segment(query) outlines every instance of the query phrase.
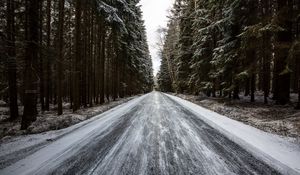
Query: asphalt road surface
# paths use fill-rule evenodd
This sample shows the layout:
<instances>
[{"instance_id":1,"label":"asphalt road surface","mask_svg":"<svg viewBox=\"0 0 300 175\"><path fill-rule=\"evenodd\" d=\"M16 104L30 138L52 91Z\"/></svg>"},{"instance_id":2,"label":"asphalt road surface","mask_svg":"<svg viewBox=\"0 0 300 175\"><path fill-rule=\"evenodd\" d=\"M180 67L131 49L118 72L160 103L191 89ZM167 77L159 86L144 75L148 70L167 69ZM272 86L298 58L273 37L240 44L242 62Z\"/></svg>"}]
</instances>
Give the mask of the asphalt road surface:
<instances>
[{"instance_id":1,"label":"asphalt road surface","mask_svg":"<svg viewBox=\"0 0 300 175\"><path fill-rule=\"evenodd\" d=\"M241 175L254 174L280 174L276 170L253 156L244 149L227 138L204 122L198 117L164 94L157 92L152 92L125 106L108 112L98 119L74 131L46 146L27 157L0 171L0 174L71 174L124 175L134 175L138 174L145 175L176 175L193 174L197 175L208 174L237 174Z\"/></svg>"}]
</instances>

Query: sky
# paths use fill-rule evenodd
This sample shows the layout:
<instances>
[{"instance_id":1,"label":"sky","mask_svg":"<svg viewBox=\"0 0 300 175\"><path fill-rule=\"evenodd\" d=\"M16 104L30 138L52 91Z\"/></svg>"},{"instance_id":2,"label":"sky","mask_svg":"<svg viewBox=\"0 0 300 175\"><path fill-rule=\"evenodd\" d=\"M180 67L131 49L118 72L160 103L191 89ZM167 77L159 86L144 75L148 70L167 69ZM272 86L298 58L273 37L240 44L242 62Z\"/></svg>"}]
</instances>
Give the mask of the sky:
<instances>
[{"instance_id":1,"label":"sky","mask_svg":"<svg viewBox=\"0 0 300 175\"><path fill-rule=\"evenodd\" d=\"M152 58L154 73L155 76L159 70L160 64L160 59L158 55L158 49L154 47L157 42L158 42L158 38L157 29L161 27L166 27L167 25L168 20L167 15L168 17L168 12L171 8L174 2L174 0L141 0L140 4L142 5L143 17L145 21L146 28L147 32L147 36L150 52Z\"/></svg>"}]
</instances>

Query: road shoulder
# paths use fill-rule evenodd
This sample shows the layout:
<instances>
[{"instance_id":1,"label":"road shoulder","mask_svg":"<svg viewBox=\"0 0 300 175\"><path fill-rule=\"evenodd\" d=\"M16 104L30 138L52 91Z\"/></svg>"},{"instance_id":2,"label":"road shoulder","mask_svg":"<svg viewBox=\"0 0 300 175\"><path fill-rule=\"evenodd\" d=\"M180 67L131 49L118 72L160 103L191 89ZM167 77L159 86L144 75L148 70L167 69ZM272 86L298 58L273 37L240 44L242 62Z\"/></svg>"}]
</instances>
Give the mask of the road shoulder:
<instances>
[{"instance_id":1,"label":"road shoulder","mask_svg":"<svg viewBox=\"0 0 300 175\"><path fill-rule=\"evenodd\" d=\"M220 131L226 136L250 152L255 156L261 159L267 163L273 166L285 174L296 174L300 173L300 145L296 138L290 138L267 133L258 129L245 124L234 120L202 107L198 105L180 98L167 94L166 95L170 98L183 106L188 109L199 117L204 121L214 128Z\"/></svg>"},{"instance_id":2,"label":"road shoulder","mask_svg":"<svg viewBox=\"0 0 300 175\"><path fill-rule=\"evenodd\" d=\"M132 97L114 102L109 104L100 106L98 110L94 110L98 108L96 107L84 110L89 110L89 112L84 113L82 110L82 115L86 115L85 120L80 121L64 128L56 130L52 130L34 134L16 135L3 138L0 141L0 169L8 166L15 162L16 162L28 156L50 144L74 131L83 127L86 125L93 124L93 122L100 119L104 117L108 114L113 112L119 109L121 109L133 103L135 104L138 100L142 99L145 95L143 96L138 96ZM94 115L91 114L94 112Z\"/></svg>"}]
</instances>

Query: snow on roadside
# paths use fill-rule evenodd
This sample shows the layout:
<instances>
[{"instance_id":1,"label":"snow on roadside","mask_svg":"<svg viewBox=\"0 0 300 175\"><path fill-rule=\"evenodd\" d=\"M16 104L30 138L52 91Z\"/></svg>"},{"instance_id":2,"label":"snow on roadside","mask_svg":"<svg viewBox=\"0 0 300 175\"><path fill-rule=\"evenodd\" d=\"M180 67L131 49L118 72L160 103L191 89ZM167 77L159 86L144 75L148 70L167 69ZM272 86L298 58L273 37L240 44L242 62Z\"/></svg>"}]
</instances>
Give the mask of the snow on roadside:
<instances>
[{"instance_id":1,"label":"snow on roadside","mask_svg":"<svg viewBox=\"0 0 300 175\"><path fill-rule=\"evenodd\" d=\"M231 119L190 102L174 96L167 94L166 95L185 107L198 116L204 121L213 127L226 135L227 137L243 147L257 157L263 160L285 174L296 174L300 173L300 145L298 140L294 138L283 137L265 132L250 126L237 121Z\"/></svg>"},{"instance_id":2,"label":"snow on roadside","mask_svg":"<svg viewBox=\"0 0 300 175\"><path fill-rule=\"evenodd\" d=\"M14 162L23 158L41 148L45 145L49 144L63 136L80 127L86 124L99 118L99 115L115 109L114 107L118 108L127 102L137 98L138 96L126 98L99 106L91 107L92 108L81 109L74 114L72 114L71 110L65 110L64 115L60 116L55 115L53 111L48 112L43 115L39 115L37 121L32 124L28 130L24 131L20 131L20 124L10 123L11 127L10 130L13 135L4 137L0 139L0 169L9 165Z\"/></svg>"},{"instance_id":3,"label":"snow on roadside","mask_svg":"<svg viewBox=\"0 0 300 175\"><path fill-rule=\"evenodd\" d=\"M61 130L55 131L51 131L43 133L32 135L20 136L16 138L9 140L11 141L0 144L0 169L7 167L6 173L11 174L25 174L37 169L47 163L47 161L58 156L60 154L65 154L70 147L75 146L74 143L78 143L79 141L84 142L84 140L96 133L98 133L108 129L112 123L119 120L119 117L130 110L140 102L146 95L134 99L126 103L122 104L101 114L82 122ZM11 170L8 166L14 163L16 163L15 167L18 167ZM53 164L47 166L54 166L54 162ZM23 153L20 157L19 153ZM55 164L59 164L59 162L55 162ZM24 154L23 151L28 151ZM52 154L46 154L50 152ZM66 158L69 156L71 155L67 155Z\"/></svg>"},{"instance_id":4,"label":"snow on roadside","mask_svg":"<svg viewBox=\"0 0 300 175\"><path fill-rule=\"evenodd\" d=\"M0 143L4 141L1 140L7 140L7 138L28 134L34 134L43 132L47 131L56 130L62 129L78 123L88 119L94 116L102 113L114 107L133 99L138 96L133 96L135 97L131 97L120 99L98 106L87 108L83 108L79 110L74 113L72 111L69 107L69 103L64 103L64 112L62 116L57 116L54 106L52 106L50 111L48 111L39 114L36 121L32 123L27 130L23 131L20 130L20 123L21 123L20 119L15 122L8 122L8 107L0 107L0 111L3 113L0 112ZM23 111L18 112L21 114Z\"/></svg>"},{"instance_id":5,"label":"snow on roadside","mask_svg":"<svg viewBox=\"0 0 300 175\"><path fill-rule=\"evenodd\" d=\"M252 126L261 130L271 133L289 137L300 138L300 111L293 108L297 101L296 94L291 94L291 103L287 105L275 105L275 101L269 98L269 104L264 104L264 100L263 93L257 91L255 103L251 102L249 96L246 97L242 95L240 96L241 100L234 100L226 98L210 97L203 95L197 96L193 95L173 94L171 95L177 96L184 99L194 103L225 116Z\"/></svg>"}]
</instances>

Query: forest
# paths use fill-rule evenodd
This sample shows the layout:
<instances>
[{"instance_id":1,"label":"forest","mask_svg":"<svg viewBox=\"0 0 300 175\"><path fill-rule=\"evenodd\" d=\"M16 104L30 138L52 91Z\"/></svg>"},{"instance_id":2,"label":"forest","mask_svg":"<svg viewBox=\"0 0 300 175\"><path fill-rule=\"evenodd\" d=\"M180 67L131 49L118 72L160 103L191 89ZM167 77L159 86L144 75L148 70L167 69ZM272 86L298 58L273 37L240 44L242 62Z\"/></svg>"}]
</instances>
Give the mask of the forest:
<instances>
[{"instance_id":1,"label":"forest","mask_svg":"<svg viewBox=\"0 0 300 175\"><path fill-rule=\"evenodd\" d=\"M300 0L0 0L0 175L137 175L199 175L234 175L300 175Z\"/></svg>"},{"instance_id":2,"label":"forest","mask_svg":"<svg viewBox=\"0 0 300 175\"><path fill-rule=\"evenodd\" d=\"M147 41L145 28L141 10L138 0L8 0L0 1L0 99L9 104L10 112L10 122L22 117L21 129L25 129L35 120L38 113L51 110L49 106L56 106L57 115L63 114L63 103L70 103L74 112L81 108L91 107L95 105L100 105L107 101L152 91L153 81L152 64Z\"/></svg>"},{"instance_id":3,"label":"forest","mask_svg":"<svg viewBox=\"0 0 300 175\"><path fill-rule=\"evenodd\" d=\"M158 83L161 91L191 94L197 95L201 93L214 97L219 96L234 99L239 99L241 95L250 96L251 102L255 102L255 95L258 91L263 92L264 99L264 103L268 104L268 99L272 98L278 105L284 105L290 102L290 93L299 93L298 104L293 105L300 110L300 0L212 0L208 1L204 0L175 0L175 3L170 13L168 27L160 32L163 37L163 46L160 52L162 59L161 69L158 75Z\"/></svg>"}]
</instances>

